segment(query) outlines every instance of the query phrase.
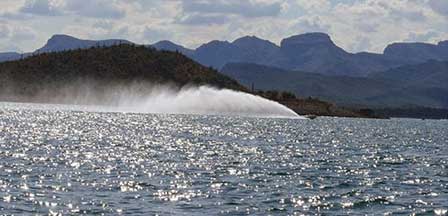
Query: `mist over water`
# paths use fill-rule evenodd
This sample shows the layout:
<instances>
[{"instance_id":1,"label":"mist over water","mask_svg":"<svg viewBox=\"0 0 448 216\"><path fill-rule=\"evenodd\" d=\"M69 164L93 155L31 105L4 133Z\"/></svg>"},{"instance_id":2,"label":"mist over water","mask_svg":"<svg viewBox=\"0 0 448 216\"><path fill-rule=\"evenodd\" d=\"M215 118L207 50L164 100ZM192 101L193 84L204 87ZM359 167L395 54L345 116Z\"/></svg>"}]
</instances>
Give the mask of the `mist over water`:
<instances>
[{"instance_id":1,"label":"mist over water","mask_svg":"<svg viewBox=\"0 0 448 216\"><path fill-rule=\"evenodd\" d=\"M125 110L140 112L158 113L181 114L198 114L229 115L254 116L261 117L265 116L280 117L298 117L297 114L288 108L276 102L265 99L260 97L245 93L224 89L220 90L204 86L200 87L192 87L184 88L177 92L164 87L160 87L152 90L147 96L134 96L124 91L120 97L118 107Z\"/></svg>"},{"instance_id":2,"label":"mist over water","mask_svg":"<svg viewBox=\"0 0 448 216\"><path fill-rule=\"evenodd\" d=\"M225 89L218 89L206 86L197 87L189 86L180 89L169 85L132 84L134 85L106 87L99 89L93 85L89 85L70 87L62 91L56 96L51 97L51 103L57 103L81 105L94 105L82 108L90 111L111 112L128 112L145 113L168 114L184 114L217 115L244 116L253 117L273 117L296 118L302 118L290 109L276 102L261 97L246 93ZM41 98L49 97L48 94L41 94Z\"/></svg>"}]
</instances>

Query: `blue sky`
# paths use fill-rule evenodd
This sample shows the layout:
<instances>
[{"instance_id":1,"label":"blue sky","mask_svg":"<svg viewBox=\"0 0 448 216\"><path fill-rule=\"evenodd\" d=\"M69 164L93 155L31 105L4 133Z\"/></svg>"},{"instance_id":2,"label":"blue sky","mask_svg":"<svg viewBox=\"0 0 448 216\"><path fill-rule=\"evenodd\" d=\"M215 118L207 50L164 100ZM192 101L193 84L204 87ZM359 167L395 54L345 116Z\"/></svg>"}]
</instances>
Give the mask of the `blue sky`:
<instances>
[{"instance_id":1,"label":"blue sky","mask_svg":"<svg viewBox=\"0 0 448 216\"><path fill-rule=\"evenodd\" d=\"M42 46L52 34L68 34L79 38L94 39L123 38L139 43L152 43L165 38L192 48L214 39L231 41L244 35L253 35L279 43L281 39L293 35L308 32L325 32L331 35L335 43L352 52L365 51L381 52L388 43L399 41L435 42L448 39L448 0L0 0L0 52L11 51L31 51Z\"/></svg>"}]
</instances>

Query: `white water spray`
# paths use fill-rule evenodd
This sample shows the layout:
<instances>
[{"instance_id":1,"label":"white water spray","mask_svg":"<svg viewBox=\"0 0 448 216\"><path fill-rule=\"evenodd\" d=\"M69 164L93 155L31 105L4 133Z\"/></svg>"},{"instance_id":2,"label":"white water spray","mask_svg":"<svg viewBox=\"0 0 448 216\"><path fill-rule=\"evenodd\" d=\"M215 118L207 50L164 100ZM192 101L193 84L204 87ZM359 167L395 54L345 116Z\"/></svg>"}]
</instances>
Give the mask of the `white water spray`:
<instances>
[{"instance_id":1,"label":"white water spray","mask_svg":"<svg viewBox=\"0 0 448 216\"><path fill-rule=\"evenodd\" d=\"M284 106L276 102L268 100L258 96L226 89L220 90L204 86L198 88L194 87L184 88L177 92L171 90L167 88L157 88L150 92L147 96L143 97L139 96L133 97L124 92L120 97L118 107L121 109L137 112L152 113L187 114L214 115L252 116L261 117L291 117L300 118L295 112Z\"/></svg>"},{"instance_id":2,"label":"white water spray","mask_svg":"<svg viewBox=\"0 0 448 216\"><path fill-rule=\"evenodd\" d=\"M83 85L77 85L63 90L61 94L53 98L52 103L57 103L83 105L100 105L86 109L93 111L118 112L153 113L160 114L183 114L216 115L264 117L303 118L290 109L276 102L257 96L246 93L225 89L216 89L208 86L196 87L185 87L181 89L175 88L168 85L160 85L138 84L123 86L103 87L102 91L98 91L97 86L85 84ZM40 98L49 98L48 94L43 94Z\"/></svg>"}]
</instances>

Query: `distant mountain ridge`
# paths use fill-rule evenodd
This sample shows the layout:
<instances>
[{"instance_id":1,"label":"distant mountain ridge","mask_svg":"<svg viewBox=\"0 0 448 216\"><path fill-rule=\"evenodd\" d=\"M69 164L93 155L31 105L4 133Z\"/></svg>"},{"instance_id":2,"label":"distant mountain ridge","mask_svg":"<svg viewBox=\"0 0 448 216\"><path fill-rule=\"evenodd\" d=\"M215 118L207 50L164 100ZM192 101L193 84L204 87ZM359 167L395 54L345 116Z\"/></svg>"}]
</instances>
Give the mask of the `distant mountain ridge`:
<instances>
[{"instance_id":1,"label":"distant mountain ridge","mask_svg":"<svg viewBox=\"0 0 448 216\"><path fill-rule=\"evenodd\" d=\"M84 49L96 46L110 46L120 44L132 44L132 42L125 40L118 39L100 40L82 40L71 36L65 35L53 35L43 47L34 52L41 53L56 52L61 51L79 49Z\"/></svg>"},{"instance_id":2,"label":"distant mountain ridge","mask_svg":"<svg viewBox=\"0 0 448 216\"><path fill-rule=\"evenodd\" d=\"M4 53L0 53L0 62L15 60L19 59L21 58L21 54L14 52L8 52Z\"/></svg>"},{"instance_id":3,"label":"distant mountain ridge","mask_svg":"<svg viewBox=\"0 0 448 216\"><path fill-rule=\"evenodd\" d=\"M380 80L389 80L401 85L412 86L420 86L436 88L444 88L448 89L448 61L441 61L431 60L421 64L414 65L410 65L402 66L397 68L391 69L387 71L376 73L369 75L369 78Z\"/></svg>"},{"instance_id":4,"label":"distant mountain ridge","mask_svg":"<svg viewBox=\"0 0 448 216\"><path fill-rule=\"evenodd\" d=\"M172 42L167 40L164 40L148 46L151 46L159 50L173 51L177 51L182 53L188 56L190 56L193 54L194 50L192 50L176 44Z\"/></svg>"},{"instance_id":5,"label":"distant mountain ridge","mask_svg":"<svg viewBox=\"0 0 448 216\"><path fill-rule=\"evenodd\" d=\"M407 51L400 47L414 47L414 43L397 43L387 47L384 54L380 54L364 52L358 53L350 53L339 47L332 41L330 36L324 33L309 33L290 37L282 40L280 46L268 41L255 37L243 37L232 42L222 41L213 41L199 47L190 57L204 65L216 68L221 69L228 63L251 63L280 68L287 70L296 70L335 76L345 76L364 77L371 73L378 72L405 65L418 64L431 59L440 60L448 60L448 46L446 42L441 42L437 45L431 44L424 44L431 47L424 52L419 52L422 56L418 58L406 55ZM421 47L416 45L414 49L418 51Z\"/></svg>"},{"instance_id":6,"label":"distant mountain ridge","mask_svg":"<svg viewBox=\"0 0 448 216\"><path fill-rule=\"evenodd\" d=\"M419 43L394 43L386 47L384 51L384 56L391 57L408 60L409 61L413 61L416 63L420 63L425 62L429 60L437 60L441 61L448 60L448 41L442 41L437 44Z\"/></svg>"},{"instance_id":7,"label":"distant mountain ridge","mask_svg":"<svg viewBox=\"0 0 448 216\"><path fill-rule=\"evenodd\" d=\"M97 46L105 46L107 47L119 44L132 44L132 42L125 40L119 39L97 40L85 40L76 38L68 35L56 34L51 37L44 46L30 53L24 53L20 54L15 52L0 53L0 62L11 61L17 60L23 57L28 57L34 54L46 53L55 52L65 51L79 49L85 49Z\"/></svg>"},{"instance_id":8,"label":"distant mountain ridge","mask_svg":"<svg viewBox=\"0 0 448 216\"><path fill-rule=\"evenodd\" d=\"M430 60L448 61L448 41L442 41L438 44L418 43L395 43L387 46L382 54L364 52L358 53L350 53L339 47L333 42L330 36L324 33L307 33L300 35L296 35L282 40L280 46L254 36L245 36L232 42L224 41L213 41L206 43L195 49L189 49L169 41L162 41L147 46L152 46L159 50L178 51L202 64L219 70L229 63L251 63L280 68L287 70L295 70L326 75L365 77L372 73L379 72L402 66L423 63ZM119 43L133 43L129 41L116 39L96 41L92 40L83 40L65 35L55 35L48 40L46 45L35 51L39 53L59 51L98 46L109 46ZM21 54L0 53L0 61L16 60L20 58Z\"/></svg>"},{"instance_id":9,"label":"distant mountain ridge","mask_svg":"<svg viewBox=\"0 0 448 216\"><path fill-rule=\"evenodd\" d=\"M248 63L229 63L222 69L222 73L237 80L248 88L254 86L256 90L268 90L289 91L304 97L315 97L330 101L345 106L364 106L380 108L387 107L421 107L448 108L448 66L448 62L443 62L434 61L416 65L405 66L374 74L367 77L327 76L319 74L285 70L283 69Z\"/></svg>"}]
</instances>

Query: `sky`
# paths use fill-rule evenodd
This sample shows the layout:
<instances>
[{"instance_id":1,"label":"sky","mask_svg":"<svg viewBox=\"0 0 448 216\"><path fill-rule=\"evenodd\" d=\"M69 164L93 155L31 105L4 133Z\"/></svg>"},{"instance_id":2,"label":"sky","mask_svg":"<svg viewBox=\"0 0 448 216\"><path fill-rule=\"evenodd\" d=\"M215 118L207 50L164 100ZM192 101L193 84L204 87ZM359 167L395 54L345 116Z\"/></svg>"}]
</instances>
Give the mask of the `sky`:
<instances>
[{"instance_id":1,"label":"sky","mask_svg":"<svg viewBox=\"0 0 448 216\"><path fill-rule=\"evenodd\" d=\"M242 36L253 35L279 44L283 38L308 32L327 32L336 44L351 52L369 51L374 52L382 52L389 43L402 41L411 42L417 41L435 43L442 40L448 40L448 0L0 0L0 52L12 51L27 52L42 47L53 34L66 34L85 39L126 39L141 44L149 44L162 40L169 40L193 49L212 40L225 40L232 41Z\"/></svg>"}]
</instances>

